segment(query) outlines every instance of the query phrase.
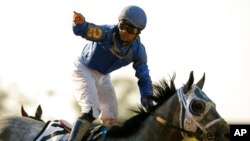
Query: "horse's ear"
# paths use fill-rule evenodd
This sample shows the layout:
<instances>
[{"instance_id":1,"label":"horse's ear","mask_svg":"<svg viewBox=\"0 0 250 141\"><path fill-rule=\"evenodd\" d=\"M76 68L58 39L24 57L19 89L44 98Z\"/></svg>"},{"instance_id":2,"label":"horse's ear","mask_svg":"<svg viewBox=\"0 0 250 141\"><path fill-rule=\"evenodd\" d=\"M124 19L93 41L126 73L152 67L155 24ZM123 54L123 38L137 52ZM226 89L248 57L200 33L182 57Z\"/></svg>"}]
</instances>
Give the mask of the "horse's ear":
<instances>
[{"instance_id":1,"label":"horse's ear","mask_svg":"<svg viewBox=\"0 0 250 141\"><path fill-rule=\"evenodd\" d=\"M35 116L36 118L41 119L42 113L42 109L40 104L37 108Z\"/></svg>"},{"instance_id":2,"label":"horse's ear","mask_svg":"<svg viewBox=\"0 0 250 141\"><path fill-rule=\"evenodd\" d=\"M196 85L201 89L202 89L205 81L205 73L204 73L202 78L198 81Z\"/></svg>"},{"instance_id":3,"label":"horse's ear","mask_svg":"<svg viewBox=\"0 0 250 141\"><path fill-rule=\"evenodd\" d=\"M192 85L194 81L193 71L191 71L190 74L189 78L187 82L184 87L184 92L185 94L190 90Z\"/></svg>"},{"instance_id":4,"label":"horse's ear","mask_svg":"<svg viewBox=\"0 0 250 141\"><path fill-rule=\"evenodd\" d=\"M29 116L25 110L24 109L22 104L21 106L21 115L24 117L29 117Z\"/></svg>"}]
</instances>

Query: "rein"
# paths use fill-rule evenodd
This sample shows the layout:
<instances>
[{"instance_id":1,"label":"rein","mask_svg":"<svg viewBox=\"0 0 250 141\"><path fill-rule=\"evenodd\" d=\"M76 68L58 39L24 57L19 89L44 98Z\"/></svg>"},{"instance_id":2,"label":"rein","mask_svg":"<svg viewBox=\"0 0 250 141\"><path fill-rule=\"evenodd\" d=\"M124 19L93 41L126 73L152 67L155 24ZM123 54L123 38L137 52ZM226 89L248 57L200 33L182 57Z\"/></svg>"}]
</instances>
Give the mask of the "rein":
<instances>
[{"instance_id":1,"label":"rein","mask_svg":"<svg viewBox=\"0 0 250 141\"><path fill-rule=\"evenodd\" d=\"M198 139L202 138L200 137L202 136L197 133L190 131L187 130L183 128L181 128L172 124L169 124L168 121L158 114L154 112L150 115L152 115L156 121L162 125L167 128L172 128L181 132L183 132L187 134L189 136L194 136Z\"/></svg>"}]
</instances>

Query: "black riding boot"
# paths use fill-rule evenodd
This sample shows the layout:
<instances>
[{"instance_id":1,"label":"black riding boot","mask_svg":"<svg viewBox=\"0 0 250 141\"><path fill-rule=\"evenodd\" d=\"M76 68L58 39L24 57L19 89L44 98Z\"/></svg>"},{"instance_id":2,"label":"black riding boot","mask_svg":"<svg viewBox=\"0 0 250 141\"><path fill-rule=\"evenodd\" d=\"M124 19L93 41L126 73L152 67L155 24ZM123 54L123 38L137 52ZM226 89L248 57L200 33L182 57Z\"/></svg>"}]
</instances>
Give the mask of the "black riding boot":
<instances>
[{"instance_id":1,"label":"black riding boot","mask_svg":"<svg viewBox=\"0 0 250 141\"><path fill-rule=\"evenodd\" d=\"M93 117L88 114L83 114L83 116L79 117L76 121L72 129L70 134L69 139L68 141L81 141L82 139L85 135L88 130L88 129L92 123L94 119Z\"/></svg>"}]
</instances>

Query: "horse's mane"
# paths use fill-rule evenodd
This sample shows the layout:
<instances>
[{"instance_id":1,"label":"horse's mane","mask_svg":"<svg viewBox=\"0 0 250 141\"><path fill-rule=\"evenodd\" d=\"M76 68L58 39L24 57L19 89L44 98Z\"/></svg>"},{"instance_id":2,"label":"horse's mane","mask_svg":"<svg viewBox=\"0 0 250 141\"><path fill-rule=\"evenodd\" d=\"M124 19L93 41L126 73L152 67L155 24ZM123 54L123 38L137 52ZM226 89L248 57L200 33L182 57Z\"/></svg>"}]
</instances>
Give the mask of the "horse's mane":
<instances>
[{"instance_id":1,"label":"horse's mane","mask_svg":"<svg viewBox=\"0 0 250 141\"><path fill-rule=\"evenodd\" d=\"M140 126L145 119L149 116L151 112L154 112L156 108L160 106L164 103L171 97L176 93L176 88L174 83L175 75L175 73L171 78L169 83L165 80L167 79L163 79L157 83L156 82L153 86L153 96L150 98L157 104L153 107L149 109L151 110L148 111L144 110L142 106L143 105L139 105L137 110L131 110L133 111L137 114L136 115L125 121L122 126L115 126L111 128L108 132L108 136L115 137L124 137L132 134L136 132L140 127Z\"/></svg>"}]
</instances>

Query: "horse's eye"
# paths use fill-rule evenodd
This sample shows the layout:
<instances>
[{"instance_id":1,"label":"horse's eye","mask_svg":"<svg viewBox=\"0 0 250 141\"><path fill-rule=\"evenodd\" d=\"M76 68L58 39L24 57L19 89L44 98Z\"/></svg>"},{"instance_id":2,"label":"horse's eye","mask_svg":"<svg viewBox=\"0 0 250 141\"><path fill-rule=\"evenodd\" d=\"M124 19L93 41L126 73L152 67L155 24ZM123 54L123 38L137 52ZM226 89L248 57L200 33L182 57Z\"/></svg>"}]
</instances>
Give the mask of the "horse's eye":
<instances>
[{"instance_id":1,"label":"horse's eye","mask_svg":"<svg viewBox=\"0 0 250 141\"><path fill-rule=\"evenodd\" d=\"M200 115L205 111L206 107L206 105L204 101L202 100L194 100L192 101L191 102L189 108L190 108L190 112L195 115L199 116Z\"/></svg>"}]
</instances>

